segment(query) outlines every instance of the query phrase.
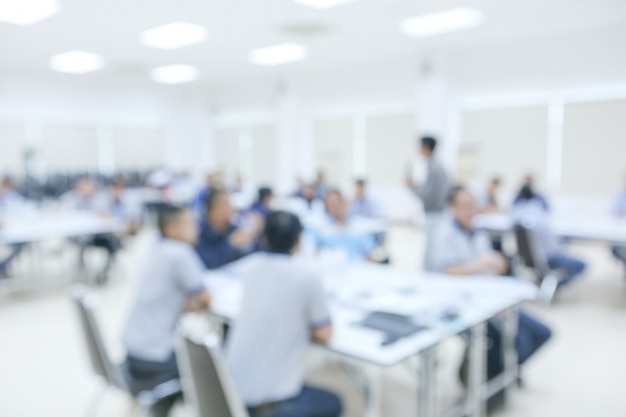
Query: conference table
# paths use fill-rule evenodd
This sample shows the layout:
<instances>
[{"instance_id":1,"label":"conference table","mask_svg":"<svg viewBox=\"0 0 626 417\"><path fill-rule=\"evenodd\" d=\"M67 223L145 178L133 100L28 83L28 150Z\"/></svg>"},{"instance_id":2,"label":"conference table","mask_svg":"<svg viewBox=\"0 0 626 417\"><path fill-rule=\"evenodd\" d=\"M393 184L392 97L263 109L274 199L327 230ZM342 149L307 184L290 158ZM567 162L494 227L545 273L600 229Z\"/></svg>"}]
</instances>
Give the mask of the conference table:
<instances>
[{"instance_id":1,"label":"conference table","mask_svg":"<svg viewBox=\"0 0 626 417\"><path fill-rule=\"evenodd\" d=\"M45 274L42 260L43 256L41 252L39 243L46 241L62 239L73 239L99 235L123 233L126 229L126 224L118 219L108 217L104 217L92 212L50 210L52 211L30 210L25 210L15 213L3 213L0 217L0 246L4 245L8 246L26 244L35 249L33 253L33 278L29 280L4 280L3 286L7 288L18 289L26 284L25 288L29 288L43 279Z\"/></svg>"},{"instance_id":2,"label":"conference table","mask_svg":"<svg viewBox=\"0 0 626 417\"><path fill-rule=\"evenodd\" d=\"M552 229L556 236L564 240L587 241L607 243L611 245L626 245L626 220L603 216L560 215L562 216L552 216L550 220ZM495 213L493 214L482 214L476 217L475 224L476 228L484 230L495 235L503 235L511 233L514 227L515 221L512 215L508 213Z\"/></svg>"},{"instance_id":3,"label":"conference table","mask_svg":"<svg viewBox=\"0 0 626 417\"><path fill-rule=\"evenodd\" d=\"M0 244L33 243L48 240L117 233L125 231L125 224L117 219L99 216L95 213L74 211L64 212L37 212L4 215L0 219Z\"/></svg>"},{"instance_id":4,"label":"conference table","mask_svg":"<svg viewBox=\"0 0 626 417\"><path fill-rule=\"evenodd\" d=\"M335 335L325 348L334 354L365 367L387 368L416 357L420 358L418 381L419 417L433 417L438 415L435 403L435 352L438 345L452 336L468 335L470 356L468 392L467 400L458 411L458 415L484 416L488 394L513 383L517 372L517 361L514 343L517 323L517 308L522 302L535 299L536 287L528 282L504 278L482 277L461 278L429 273L417 274L398 270L388 266L366 263L326 263L309 259L301 259L319 271L329 298ZM206 273L206 283L212 295L211 314L223 321L235 323L240 310L243 286L240 278L252 258L245 258L222 270ZM499 315L504 315L505 372L497 381L486 384L486 322ZM358 324L372 312L384 312L410 319L427 328L388 344L384 333ZM380 396L377 381L370 381L371 395L368 402L368 416L380 416ZM502 385L494 388L493 383Z\"/></svg>"}]
</instances>

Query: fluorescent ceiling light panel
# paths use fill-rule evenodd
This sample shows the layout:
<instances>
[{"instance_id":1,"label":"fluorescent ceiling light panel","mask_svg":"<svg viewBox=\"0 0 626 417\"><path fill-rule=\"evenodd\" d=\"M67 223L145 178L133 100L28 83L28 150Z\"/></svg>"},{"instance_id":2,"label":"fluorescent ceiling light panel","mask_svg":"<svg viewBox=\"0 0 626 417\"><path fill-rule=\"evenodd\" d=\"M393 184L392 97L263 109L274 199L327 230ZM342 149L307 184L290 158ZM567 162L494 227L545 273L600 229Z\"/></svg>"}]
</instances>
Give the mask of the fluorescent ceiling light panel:
<instances>
[{"instance_id":1,"label":"fluorescent ceiling light panel","mask_svg":"<svg viewBox=\"0 0 626 417\"><path fill-rule=\"evenodd\" d=\"M83 74L99 70L104 67L104 59L99 55L94 53L81 51L70 51L53 56L50 60L49 65L52 70L59 72L74 74Z\"/></svg>"},{"instance_id":2,"label":"fluorescent ceiling light panel","mask_svg":"<svg viewBox=\"0 0 626 417\"><path fill-rule=\"evenodd\" d=\"M24 26L33 25L54 15L59 12L59 6L56 0L0 0L0 22L4 22Z\"/></svg>"},{"instance_id":3,"label":"fluorescent ceiling light panel","mask_svg":"<svg viewBox=\"0 0 626 417\"><path fill-rule=\"evenodd\" d=\"M287 43L256 49L250 52L250 60L255 64L268 66L272 66L302 60L308 56L308 51L303 45Z\"/></svg>"},{"instance_id":4,"label":"fluorescent ceiling light panel","mask_svg":"<svg viewBox=\"0 0 626 417\"><path fill-rule=\"evenodd\" d=\"M296 3L308 6L319 9L324 9L340 5L347 3L353 2L356 0L292 0Z\"/></svg>"},{"instance_id":5,"label":"fluorescent ceiling light panel","mask_svg":"<svg viewBox=\"0 0 626 417\"><path fill-rule=\"evenodd\" d=\"M140 39L143 44L150 47L165 49L175 49L205 41L208 36L208 32L206 28L202 26L185 22L174 22L154 28L142 32Z\"/></svg>"},{"instance_id":6,"label":"fluorescent ceiling light panel","mask_svg":"<svg viewBox=\"0 0 626 417\"><path fill-rule=\"evenodd\" d=\"M411 36L420 37L426 37L456 31L473 28L479 26L483 20L483 16L481 12L475 9L471 8L462 7L439 12L421 15L406 19L401 23L401 28L404 33Z\"/></svg>"},{"instance_id":7,"label":"fluorescent ceiling light panel","mask_svg":"<svg viewBox=\"0 0 626 417\"><path fill-rule=\"evenodd\" d=\"M159 67L152 69L150 75L151 78L154 82L166 84L179 84L194 81L198 79L200 74L198 68L194 66L177 64L178 65L171 65Z\"/></svg>"}]
</instances>

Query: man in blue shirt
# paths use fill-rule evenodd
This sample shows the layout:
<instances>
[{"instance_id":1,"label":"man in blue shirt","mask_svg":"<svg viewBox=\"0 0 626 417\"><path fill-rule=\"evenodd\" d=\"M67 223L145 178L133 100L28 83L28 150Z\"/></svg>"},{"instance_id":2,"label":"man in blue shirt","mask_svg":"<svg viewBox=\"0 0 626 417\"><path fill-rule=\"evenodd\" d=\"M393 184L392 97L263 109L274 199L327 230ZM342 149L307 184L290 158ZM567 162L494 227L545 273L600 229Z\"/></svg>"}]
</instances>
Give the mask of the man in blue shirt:
<instances>
[{"instance_id":1,"label":"man in blue shirt","mask_svg":"<svg viewBox=\"0 0 626 417\"><path fill-rule=\"evenodd\" d=\"M513 206L516 206L525 202L525 200L522 195L522 191L527 187L533 192L533 200L536 201L547 213L550 209L549 204L544 196L536 192L534 187L535 183L533 176L529 174L525 178L522 187L519 192L516 196L513 202Z\"/></svg>"},{"instance_id":2,"label":"man in blue shirt","mask_svg":"<svg viewBox=\"0 0 626 417\"><path fill-rule=\"evenodd\" d=\"M230 201L230 197L228 193L220 188L210 193L206 201L206 214L200 225L200 233L195 248L207 269L215 269L244 256L254 251L261 224L252 224L249 230L239 229L231 223L235 212Z\"/></svg>"},{"instance_id":3,"label":"man in blue shirt","mask_svg":"<svg viewBox=\"0 0 626 417\"><path fill-rule=\"evenodd\" d=\"M271 212L271 205L273 198L273 192L271 188L267 187L260 187L258 193L258 199L251 207L249 212L254 213L264 218Z\"/></svg>"}]
</instances>

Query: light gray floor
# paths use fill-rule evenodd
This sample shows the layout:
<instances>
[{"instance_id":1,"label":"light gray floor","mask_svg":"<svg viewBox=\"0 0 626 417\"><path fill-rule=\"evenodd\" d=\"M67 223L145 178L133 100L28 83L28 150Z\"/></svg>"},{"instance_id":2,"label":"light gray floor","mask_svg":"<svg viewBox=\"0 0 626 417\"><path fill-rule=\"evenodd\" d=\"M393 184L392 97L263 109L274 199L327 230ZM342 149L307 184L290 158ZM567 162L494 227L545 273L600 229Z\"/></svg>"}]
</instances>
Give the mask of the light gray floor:
<instances>
[{"instance_id":1,"label":"light gray floor","mask_svg":"<svg viewBox=\"0 0 626 417\"><path fill-rule=\"evenodd\" d=\"M626 415L626 395L623 388L626 371L626 284L623 268L611 258L607 248L599 245L574 245L570 250L588 260L589 268L584 277L564 293L557 304L549 308L527 307L552 326L555 333L554 339L524 370L525 388L516 390L509 406L498 417L596 417L622 417ZM80 336L74 310L68 299L65 286L47 276L40 290L0 295L0 416L13 417L57 416L70 417L83 415L91 395L98 386L98 381L91 373ZM99 297L99 317L104 335L112 356L120 359L123 355L119 337L133 292L137 270L154 235L150 232L145 232L132 242L120 258L115 277L107 287L96 290ZM416 364L407 364L382 372L383 416L416 416ZM308 363L310 380L336 389L342 396L346 405L346 416L355 417L363 414L363 400L337 364L321 352L311 351ZM452 339L439 350L438 390L441 404L451 404L463 393L455 377L463 346L461 341ZM398 267L417 271L422 245L421 234L410 229L398 228L391 231L389 245L394 262ZM58 244L47 244L42 250L46 258L45 267L49 274L72 279L73 253L68 247L61 253ZM125 396L111 391L104 400L98 417L130 415L131 404ZM18 271L28 271L28 254L17 266ZM189 415L182 406L175 411L178 417Z\"/></svg>"}]
</instances>

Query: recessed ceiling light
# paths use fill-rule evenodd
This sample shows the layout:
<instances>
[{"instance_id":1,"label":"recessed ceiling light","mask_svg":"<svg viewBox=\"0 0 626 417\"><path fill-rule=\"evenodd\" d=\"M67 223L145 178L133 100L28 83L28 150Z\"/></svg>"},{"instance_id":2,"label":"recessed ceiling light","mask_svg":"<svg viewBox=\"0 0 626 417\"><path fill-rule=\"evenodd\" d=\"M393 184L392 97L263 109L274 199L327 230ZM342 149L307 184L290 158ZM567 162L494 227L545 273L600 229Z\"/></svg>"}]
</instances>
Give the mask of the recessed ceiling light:
<instances>
[{"instance_id":1,"label":"recessed ceiling light","mask_svg":"<svg viewBox=\"0 0 626 417\"><path fill-rule=\"evenodd\" d=\"M294 2L312 7L320 9L324 9L355 1L356 0L293 0Z\"/></svg>"},{"instance_id":2,"label":"recessed ceiling light","mask_svg":"<svg viewBox=\"0 0 626 417\"><path fill-rule=\"evenodd\" d=\"M481 12L472 8L461 7L445 11L426 14L406 19L401 23L401 29L405 34L418 37L426 37L476 27L480 25L484 17Z\"/></svg>"},{"instance_id":3,"label":"recessed ceiling light","mask_svg":"<svg viewBox=\"0 0 626 417\"><path fill-rule=\"evenodd\" d=\"M178 65L171 65L159 67L152 69L150 75L151 78L154 82L168 84L177 84L189 82L197 80L199 77L199 70L196 66L176 64Z\"/></svg>"},{"instance_id":4,"label":"recessed ceiling light","mask_svg":"<svg viewBox=\"0 0 626 417\"><path fill-rule=\"evenodd\" d=\"M56 0L0 0L0 22L5 22L25 26L33 25L52 16L59 12L59 6Z\"/></svg>"},{"instance_id":5,"label":"recessed ceiling light","mask_svg":"<svg viewBox=\"0 0 626 417\"><path fill-rule=\"evenodd\" d=\"M104 59L99 55L94 53L81 51L69 51L53 56L50 60L49 65L51 69L60 72L75 74L83 74L99 70L104 67Z\"/></svg>"},{"instance_id":6,"label":"recessed ceiling light","mask_svg":"<svg viewBox=\"0 0 626 417\"><path fill-rule=\"evenodd\" d=\"M272 66L301 60L305 59L308 55L307 49L302 45L286 43L268 47L260 48L251 51L250 56L251 62L260 65Z\"/></svg>"},{"instance_id":7,"label":"recessed ceiling light","mask_svg":"<svg viewBox=\"0 0 626 417\"><path fill-rule=\"evenodd\" d=\"M140 36L141 42L146 46L165 49L174 49L205 41L208 36L208 32L206 28L199 25L183 22L173 22L161 26L146 30Z\"/></svg>"}]
</instances>

